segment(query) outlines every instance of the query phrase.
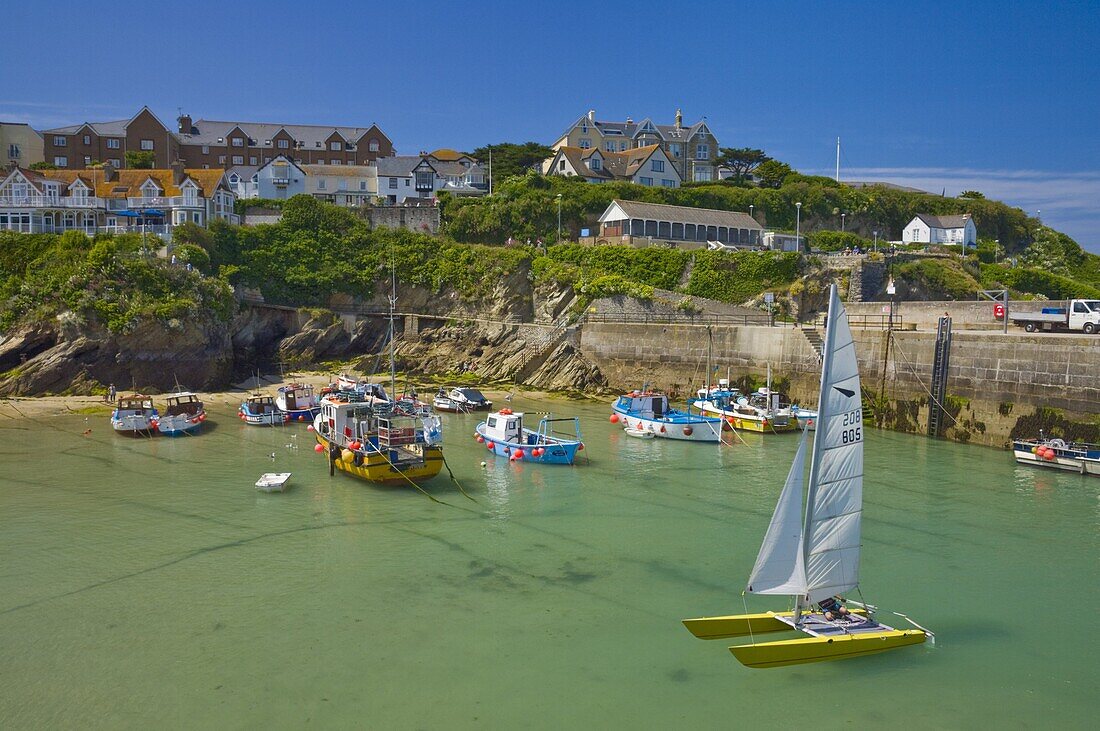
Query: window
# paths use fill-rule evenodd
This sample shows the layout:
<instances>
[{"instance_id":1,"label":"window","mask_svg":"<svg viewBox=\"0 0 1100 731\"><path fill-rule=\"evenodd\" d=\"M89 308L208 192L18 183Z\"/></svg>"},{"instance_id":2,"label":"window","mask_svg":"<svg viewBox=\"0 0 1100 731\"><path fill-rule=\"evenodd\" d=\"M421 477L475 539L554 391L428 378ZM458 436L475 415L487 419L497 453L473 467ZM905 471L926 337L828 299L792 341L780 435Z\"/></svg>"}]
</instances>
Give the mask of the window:
<instances>
[{"instance_id":1,"label":"window","mask_svg":"<svg viewBox=\"0 0 1100 731\"><path fill-rule=\"evenodd\" d=\"M144 151L150 151L154 149L154 141L150 139L142 139L140 142L140 149Z\"/></svg>"},{"instance_id":2,"label":"window","mask_svg":"<svg viewBox=\"0 0 1100 731\"><path fill-rule=\"evenodd\" d=\"M566 163L564 159L563 159L559 161L559 171L564 171L566 168Z\"/></svg>"},{"instance_id":3,"label":"window","mask_svg":"<svg viewBox=\"0 0 1100 731\"><path fill-rule=\"evenodd\" d=\"M120 149L120 140L116 138L106 138L106 147L109 149Z\"/></svg>"},{"instance_id":4,"label":"window","mask_svg":"<svg viewBox=\"0 0 1100 731\"><path fill-rule=\"evenodd\" d=\"M278 148L283 149L289 149L289 140L285 139L279 139L277 143Z\"/></svg>"},{"instance_id":5,"label":"window","mask_svg":"<svg viewBox=\"0 0 1100 731\"><path fill-rule=\"evenodd\" d=\"M593 170L600 170L602 165L600 158L594 158L590 160L590 168Z\"/></svg>"},{"instance_id":6,"label":"window","mask_svg":"<svg viewBox=\"0 0 1100 731\"><path fill-rule=\"evenodd\" d=\"M92 161L92 157L90 156L84 156L84 165L87 166L91 165Z\"/></svg>"},{"instance_id":7,"label":"window","mask_svg":"<svg viewBox=\"0 0 1100 731\"><path fill-rule=\"evenodd\" d=\"M330 164L334 165L338 165L342 164L342 160L338 159L330 159Z\"/></svg>"},{"instance_id":8,"label":"window","mask_svg":"<svg viewBox=\"0 0 1100 731\"><path fill-rule=\"evenodd\" d=\"M613 141L605 142L605 149L610 152L616 151L616 143Z\"/></svg>"},{"instance_id":9,"label":"window","mask_svg":"<svg viewBox=\"0 0 1100 731\"><path fill-rule=\"evenodd\" d=\"M645 176L639 178L640 184L647 186L653 186L653 177L643 177Z\"/></svg>"},{"instance_id":10,"label":"window","mask_svg":"<svg viewBox=\"0 0 1100 731\"><path fill-rule=\"evenodd\" d=\"M396 189L398 186L398 179L396 178L391 177L390 179L389 177L389 184L388 184L390 189Z\"/></svg>"},{"instance_id":11,"label":"window","mask_svg":"<svg viewBox=\"0 0 1100 731\"><path fill-rule=\"evenodd\" d=\"M226 159L227 159L225 155L220 155L218 158L218 163L223 165L226 163Z\"/></svg>"},{"instance_id":12,"label":"window","mask_svg":"<svg viewBox=\"0 0 1100 731\"><path fill-rule=\"evenodd\" d=\"M410 185L410 178L405 178L404 183L405 187L409 187Z\"/></svg>"},{"instance_id":13,"label":"window","mask_svg":"<svg viewBox=\"0 0 1100 731\"><path fill-rule=\"evenodd\" d=\"M362 192L367 190L367 181L360 181L360 185L359 188Z\"/></svg>"},{"instance_id":14,"label":"window","mask_svg":"<svg viewBox=\"0 0 1100 731\"><path fill-rule=\"evenodd\" d=\"M664 172L665 168L663 160L651 160L651 170L654 172Z\"/></svg>"},{"instance_id":15,"label":"window","mask_svg":"<svg viewBox=\"0 0 1100 731\"><path fill-rule=\"evenodd\" d=\"M91 136L89 135L84 135L83 138L83 144L86 145L90 145L91 143Z\"/></svg>"},{"instance_id":16,"label":"window","mask_svg":"<svg viewBox=\"0 0 1100 731\"><path fill-rule=\"evenodd\" d=\"M379 151L379 143L377 139L371 139L369 143L369 151L374 152Z\"/></svg>"},{"instance_id":17,"label":"window","mask_svg":"<svg viewBox=\"0 0 1100 731\"><path fill-rule=\"evenodd\" d=\"M709 159L709 146L706 144L698 144L696 147L696 152L695 159L700 160L705 160Z\"/></svg>"},{"instance_id":18,"label":"window","mask_svg":"<svg viewBox=\"0 0 1100 731\"><path fill-rule=\"evenodd\" d=\"M330 151L340 151L342 148L342 143L338 141L331 141L329 144Z\"/></svg>"},{"instance_id":19,"label":"window","mask_svg":"<svg viewBox=\"0 0 1100 731\"><path fill-rule=\"evenodd\" d=\"M345 178L338 178L336 182L337 182L337 189L342 191L347 189L346 180Z\"/></svg>"},{"instance_id":20,"label":"window","mask_svg":"<svg viewBox=\"0 0 1100 731\"><path fill-rule=\"evenodd\" d=\"M244 157L237 155L232 157L232 165L244 165Z\"/></svg>"},{"instance_id":21,"label":"window","mask_svg":"<svg viewBox=\"0 0 1100 731\"><path fill-rule=\"evenodd\" d=\"M322 165L326 164L325 163L325 160L323 159L318 159L315 164Z\"/></svg>"},{"instance_id":22,"label":"window","mask_svg":"<svg viewBox=\"0 0 1100 731\"><path fill-rule=\"evenodd\" d=\"M118 158L109 158L108 161L115 169L121 168L121 160Z\"/></svg>"},{"instance_id":23,"label":"window","mask_svg":"<svg viewBox=\"0 0 1100 731\"><path fill-rule=\"evenodd\" d=\"M253 166L257 165L258 163L258 158L255 156L250 156L249 159L249 164Z\"/></svg>"},{"instance_id":24,"label":"window","mask_svg":"<svg viewBox=\"0 0 1100 731\"><path fill-rule=\"evenodd\" d=\"M586 138L582 138L579 142L580 148L585 149L589 149L591 146L591 140Z\"/></svg>"},{"instance_id":25,"label":"window","mask_svg":"<svg viewBox=\"0 0 1100 731\"><path fill-rule=\"evenodd\" d=\"M681 145L678 143L670 143L670 151L673 157L679 158L681 154Z\"/></svg>"},{"instance_id":26,"label":"window","mask_svg":"<svg viewBox=\"0 0 1100 731\"><path fill-rule=\"evenodd\" d=\"M244 138L236 137L232 137L231 142L232 146L237 147L243 147L245 142Z\"/></svg>"},{"instance_id":27,"label":"window","mask_svg":"<svg viewBox=\"0 0 1100 731\"><path fill-rule=\"evenodd\" d=\"M67 137L58 135L53 137L53 142L54 146L62 147L67 146Z\"/></svg>"},{"instance_id":28,"label":"window","mask_svg":"<svg viewBox=\"0 0 1100 731\"><path fill-rule=\"evenodd\" d=\"M58 167L67 167L68 162L66 156L55 156L53 162L54 165Z\"/></svg>"},{"instance_id":29,"label":"window","mask_svg":"<svg viewBox=\"0 0 1100 731\"><path fill-rule=\"evenodd\" d=\"M671 179L662 179L661 183L663 187L669 188L673 188L677 187L676 185L676 181Z\"/></svg>"},{"instance_id":30,"label":"window","mask_svg":"<svg viewBox=\"0 0 1100 731\"><path fill-rule=\"evenodd\" d=\"M1076 313L1088 313L1089 309L1085 305L1084 303L1080 302L1075 302L1072 310Z\"/></svg>"},{"instance_id":31,"label":"window","mask_svg":"<svg viewBox=\"0 0 1100 731\"><path fill-rule=\"evenodd\" d=\"M319 178L317 182L317 190L326 190L326 185L327 181L323 178Z\"/></svg>"},{"instance_id":32,"label":"window","mask_svg":"<svg viewBox=\"0 0 1100 731\"><path fill-rule=\"evenodd\" d=\"M9 144L8 157L11 159L18 159L21 155L21 151L19 145L14 143Z\"/></svg>"},{"instance_id":33,"label":"window","mask_svg":"<svg viewBox=\"0 0 1100 731\"><path fill-rule=\"evenodd\" d=\"M197 224L201 224L201 214L198 212L193 212L192 214L193 222Z\"/></svg>"},{"instance_id":34,"label":"window","mask_svg":"<svg viewBox=\"0 0 1100 731\"><path fill-rule=\"evenodd\" d=\"M202 154L206 155L211 153L210 152L210 147L207 145L203 145L201 149Z\"/></svg>"},{"instance_id":35,"label":"window","mask_svg":"<svg viewBox=\"0 0 1100 731\"><path fill-rule=\"evenodd\" d=\"M627 147L627 142L625 141L620 141L619 151L626 151Z\"/></svg>"}]
</instances>

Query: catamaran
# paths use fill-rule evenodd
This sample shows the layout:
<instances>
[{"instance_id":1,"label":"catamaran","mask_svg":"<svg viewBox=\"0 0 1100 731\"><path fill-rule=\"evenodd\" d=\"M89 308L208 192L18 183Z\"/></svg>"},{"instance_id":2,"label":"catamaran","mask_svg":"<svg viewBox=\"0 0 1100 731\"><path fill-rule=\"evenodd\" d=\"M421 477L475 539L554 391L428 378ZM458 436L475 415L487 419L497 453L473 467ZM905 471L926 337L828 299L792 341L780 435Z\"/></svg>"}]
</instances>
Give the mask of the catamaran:
<instances>
[{"instance_id":1,"label":"catamaran","mask_svg":"<svg viewBox=\"0 0 1100 731\"><path fill-rule=\"evenodd\" d=\"M788 595L794 598L794 610L682 620L695 637L708 639L750 636L750 643L728 648L741 663L752 668L765 668L861 656L924 642L934 635L902 615L915 629L899 629L877 622L872 605L848 601L857 610L831 619L813 605L859 587L859 574L864 442L858 363L846 313L835 285L831 286L817 422L822 426L814 431L808 482L803 510L804 465L809 432L805 430L746 587L749 593ZM793 630L805 634L804 638L757 643L756 634Z\"/></svg>"}]
</instances>

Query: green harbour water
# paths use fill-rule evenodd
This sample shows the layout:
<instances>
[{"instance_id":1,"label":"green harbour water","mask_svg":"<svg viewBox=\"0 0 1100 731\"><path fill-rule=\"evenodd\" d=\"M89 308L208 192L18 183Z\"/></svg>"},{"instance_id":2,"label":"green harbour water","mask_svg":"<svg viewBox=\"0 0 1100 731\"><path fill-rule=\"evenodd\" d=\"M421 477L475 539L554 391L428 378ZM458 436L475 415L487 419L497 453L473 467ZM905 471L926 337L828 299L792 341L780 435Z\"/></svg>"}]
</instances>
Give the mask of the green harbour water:
<instances>
[{"instance_id":1,"label":"green harbour water","mask_svg":"<svg viewBox=\"0 0 1100 731\"><path fill-rule=\"evenodd\" d=\"M938 634L936 643L856 660L765 670L746 670L726 649L730 641L697 641L680 625L680 618L784 608L783 599L740 596L798 441L797 435L745 436L747 443L724 447L631 439L609 423L606 404L530 401L519 396L515 408L581 416L590 463L571 468L508 463L490 456L472 437L477 415L444 415L447 461L476 504L459 494L444 474L426 487L444 506L409 488L380 488L328 470L303 424L273 429L246 427L235 418L236 404L212 403L209 430L199 437L132 439L114 435L105 416L0 420L0 729L497 728L1086 728L1096 720L1100 642L1089 622L1100 605L1100 480L1016 466L1007 452L870 429L867 439L862 584L867 601L906 613ZM287 494L260 494L252 485L265 470L294 472Z\"/></svg>"}]
</instances>

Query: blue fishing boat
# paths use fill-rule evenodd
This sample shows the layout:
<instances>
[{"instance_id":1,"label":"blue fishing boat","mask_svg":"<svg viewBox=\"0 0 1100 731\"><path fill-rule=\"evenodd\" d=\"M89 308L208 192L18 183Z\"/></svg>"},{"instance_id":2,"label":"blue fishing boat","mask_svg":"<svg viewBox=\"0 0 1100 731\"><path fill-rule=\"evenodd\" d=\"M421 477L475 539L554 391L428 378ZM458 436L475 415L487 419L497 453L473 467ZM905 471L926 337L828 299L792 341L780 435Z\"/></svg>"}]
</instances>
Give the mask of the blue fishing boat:
<instances>
[{"instance_id":1,"label":"blue fishing boat","mask_svg":"<svg viewBox=\"0 0 1100 731\"><path fill-rule=\"evenodd\" d=\"M253 425L267 426L284 424L288 419L287 415L280 411L271 396L257 392L251 394L241 405L239 411L240 418L248 424Z\"/></svg>"},{"instance_id":2,"label":"blue fishing boat","mask_svg":"<svg viewBox=\"0 0 1100 731\"><path fill-rule=\"evenodd\" d=\"M818 415L817 411L800 406L793 403L790 407L791 414L797 422L798 427L802 430L815 430Z\"/></svg>"},{"instance_id":3,"label":"blue fishing boat","mask_svg":"<svg viewBox=\"0 0 1100 731\"><path fill-rule=\"evenodd\" d=\"M579 421L576 417L564 418L553 418L550 414L540 419L537 430L523 427L524 414L506 408L488 415L486 421L479 423L476 429L477 442L484 444L489 451L498 456L505 457L513 461L523 461L547 464L574 464L578 452L584 449L580 431ZM566 423L572 425L572 434L557 430Z\"/></svg>"},{"instance_id":4,"label":"blue fishing boat","mask_svg":"<svg viewBox=\"0 0 1100 731\"><path fill-rule=\"evenodd\" d=\"M1037 440L1014 440L1013 445L1014 456L1018 463L1067 471L1077 472L1083 475L1100 475L1100 445L1084 443L1067 442L1058 438L1049 439L1041 438Z\"/></svg>"},{"instance_id":5,"label":"blue fishing boat","mask_svg":"<svg viewBox=\"0 0 1100 731\"><path fill-rule=\"evenodd\" d=\"M652 432L655 437L698 442L720 442L723 425L722 419L669 408L668 397L664 394L647 391L634 391L619 397L612 404L613 414L611 419L613 423L621 422L624 428Z\"/></svg>"}]
</instances>

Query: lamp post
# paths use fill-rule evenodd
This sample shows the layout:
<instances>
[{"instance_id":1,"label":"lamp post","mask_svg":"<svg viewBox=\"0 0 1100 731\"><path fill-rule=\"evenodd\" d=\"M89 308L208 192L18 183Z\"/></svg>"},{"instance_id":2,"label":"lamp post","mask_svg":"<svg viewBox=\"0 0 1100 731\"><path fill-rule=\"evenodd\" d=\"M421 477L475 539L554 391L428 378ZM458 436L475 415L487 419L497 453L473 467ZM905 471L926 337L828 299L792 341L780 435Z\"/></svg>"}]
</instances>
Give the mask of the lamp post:
<instances>
[{"instance_id":1,"label":"lamp post","mask_svg":"<svg viewBox=\"0 0 1100 731\"><path fill-rule=\"evenodd\" d=\"M800 211L802 206L802 202L796 202L796 245L801 251L800 228Z\"/></svg>"},{"instance_id":2,"label":"lamp post","mask_svg":"<svg viewBox=\"0 0 1100 731\"><path fill-rule=\"evenodd\" d=\"M557 214L558 218L557 223L557 239L556 243L560 244L561 240L561 214L562 196L559 192L556 197L557 201Z\"/></svg>"},{"instance_id":3,"label":"lamp post","mask_svg":"<svg viewBox=\"0 0 1100 731\"><path fill-rule=\"evenodd\" d=\"M750 217L754 218L754 204L750 204L749 206L750 212Z\"/></svg>"},{"instance_id":4,"label":"lamp post","mask_svg":"<svg viewBox=\"0 0 1100 731\"><path fill-rule=\"evenodd\" d=\"M844 232L845 230L846 217L846 213L841 212L841 216L842 222L842 227L841 231Z\"/></svg>"},{"instance_id":5,"label":"lamp post","mask_svg":"<svg viewBox=\"0 0 1100 731\"><path fill-rule=\"evenodd\" d=\"M877 254L877 240L879 233L877 229L873 231L874 241L874 250Z\"/></svg>"}]
</instances>

